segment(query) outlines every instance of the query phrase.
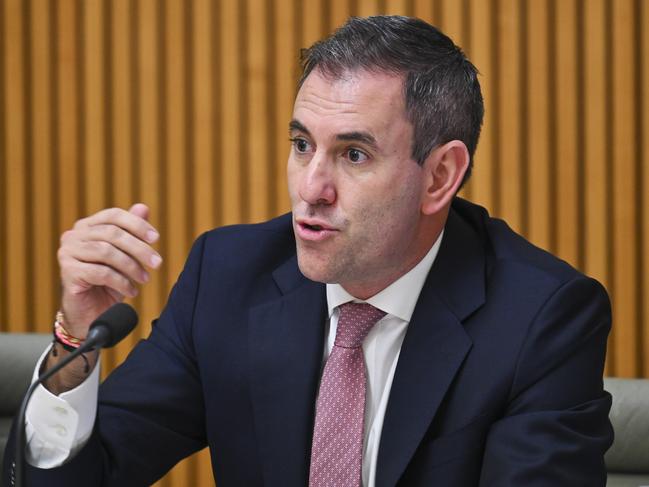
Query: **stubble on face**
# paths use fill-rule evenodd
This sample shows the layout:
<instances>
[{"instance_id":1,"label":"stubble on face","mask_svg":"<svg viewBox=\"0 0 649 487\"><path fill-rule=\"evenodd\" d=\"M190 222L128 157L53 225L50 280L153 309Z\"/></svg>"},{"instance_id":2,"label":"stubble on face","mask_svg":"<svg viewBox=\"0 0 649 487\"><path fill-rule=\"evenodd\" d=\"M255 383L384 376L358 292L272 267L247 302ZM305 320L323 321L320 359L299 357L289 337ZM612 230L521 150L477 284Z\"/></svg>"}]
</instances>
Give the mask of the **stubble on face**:
<instances>
[{"instance_id":1,"label":"stubble on face","mask_svg":"<svg viewBox=\"0 0 649 487\"><path fill-rule=\"evenodd\" d=\"M317 157L322 157L329 144L336 147L329 159L319 159L319 164L328 164L327 171L336 187L336 201L325 204L306 201L301 190L311 163L302 163L293 151L288 164L289 187L295 218L319 218L338 229L329 239L314 242L296 238L299 268L305 276L315 281L340 284L357 297L370 297L359 295L378 292L413 267L423 255L420 248L420 207L422 170L410 156L412 129L405 117L401 78L359 72L339 81L327 80L315 72L308 77L296 100L294 118L308 126L310 141L322 151ZM373 133L383 150L365 165L353 166L335 159L338 149L332 141L339 132L363 131Z\"/></svg>"},{"instance_id":2,"label":"stubble on face","mask_svg":"<svg viewBox=\"0 0 649 487\"><path fill-rule=\"evenodd\" d=\"M403 215L418 210L418 201L415 191L401 186L404 190L398 194L386 195L388 199L378 197L375 201L361 202L349 210L354 219L344 218L340 227L340 231L331 242L321 246L312 246L305 242L298 240L298 260L301 270L307 277L320 282L362 285L366 282L390 279L391 276L400 274L410 249L406 243L413 240L417 232L418 222L416 218L404 218ZM314 208L314 214L318 216L318 210Z\"/></svg>"}]
</instances>

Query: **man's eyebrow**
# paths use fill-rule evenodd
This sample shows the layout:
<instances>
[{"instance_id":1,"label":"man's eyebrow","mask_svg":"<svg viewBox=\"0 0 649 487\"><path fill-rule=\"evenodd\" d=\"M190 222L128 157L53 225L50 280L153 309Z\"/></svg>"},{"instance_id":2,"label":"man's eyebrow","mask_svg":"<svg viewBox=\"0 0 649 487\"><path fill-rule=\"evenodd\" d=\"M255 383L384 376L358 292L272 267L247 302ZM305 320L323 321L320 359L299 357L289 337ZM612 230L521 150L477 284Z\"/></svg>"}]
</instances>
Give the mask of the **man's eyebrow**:
<instances>
[{"instance_id":1,"label":"man's eyebrow","mask_svg":"<svg viewBox=\"0 0 649 487\"><path fill-rule=\"evenodd\" d=\"M356 131L345 133L336 135L336 139L340 141L355 141L364 143L368 145L375 150L379 149L375 138L370 134L366 132Z\"/></svg>"},{"instance_id":2,"label":"man's eyebrow","mask_svg":"<svg viewBox=\"0 0 649 487\"><path fill-rule=\"evenodd\" d=\"M298 131L305 133L305 134L310 136L311 135L309 131L302 123L295 119L292 119L289 124L289 132Z\"/></svg>"},{"instance_id":3,"label":"man's eyebrow","mask_svg":"<svg viewBox=\"0 0 649 487\"><path fill-rule=\"evenodd\" d=\"M375 150L379 150L379 148L375 138L367 132L359 131L353 131L351 132L342 133L336 135L336 140L343 141L361 142L366 144ZM289 132L298 131L310 136L311 136L309 131L299 120L294 119L289 122Z\"/></svg>"}]
</instances>

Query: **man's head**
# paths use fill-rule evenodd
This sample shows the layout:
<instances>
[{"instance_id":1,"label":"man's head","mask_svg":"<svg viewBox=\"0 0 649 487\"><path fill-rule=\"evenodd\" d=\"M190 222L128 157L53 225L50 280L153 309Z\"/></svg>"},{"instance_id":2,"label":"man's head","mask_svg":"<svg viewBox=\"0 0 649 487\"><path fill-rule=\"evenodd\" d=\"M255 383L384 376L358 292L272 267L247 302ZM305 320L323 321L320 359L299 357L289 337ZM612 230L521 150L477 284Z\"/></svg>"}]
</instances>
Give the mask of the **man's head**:
<instances>
[{"instance_id":1,"label":"man's head","mask_svg":"<svg viewBox=\"0 0 649 487\"><path fill-rule=\"evenodd\" d=\"M385 288L413 267L426 253L443 228L451 201L467 175L470 159L468 145L475 146L480 124L479 119L473 132L463 123L472 118L481 119L481 100L474 70L448 38L421 21L396 17L352 20L330 38L315 45L306 53L305 70L295 102L290 131L293 146L288 162L288 185L292 202L299 267L306 276L316 281L340 283L353 295L364 299ZM455 113L474 109L476 95L480 114ZM459 80L449 81L449 77L464 77L464 89L459 89ZM477 88L477 95L466 94L467 86ZM419 58L428 54L427 64Z\"/></svg>"},{"instance_id":2,"label":"man's head","mask_svg":"<svg viewBox=\"0 0 649 487\"><path fill-rule=\"evenodd\" d=\"M477 70L450 38L434 27L419 19L399 16L377 16L366 18L353 18L327 38L302 51L303 72L298 84L298 88L315 68L332 79L339 78L343 73L363 70L396 74L404 77L404 92L407 117L414 129L412 148L412 158L421 165L434 147L452 140L460 140L466 145L470 156L469 166L462 184L469 178L472 167L472 160L478 141L484 113L483 99L477 76Z\"/></svg>"}]
</instances>

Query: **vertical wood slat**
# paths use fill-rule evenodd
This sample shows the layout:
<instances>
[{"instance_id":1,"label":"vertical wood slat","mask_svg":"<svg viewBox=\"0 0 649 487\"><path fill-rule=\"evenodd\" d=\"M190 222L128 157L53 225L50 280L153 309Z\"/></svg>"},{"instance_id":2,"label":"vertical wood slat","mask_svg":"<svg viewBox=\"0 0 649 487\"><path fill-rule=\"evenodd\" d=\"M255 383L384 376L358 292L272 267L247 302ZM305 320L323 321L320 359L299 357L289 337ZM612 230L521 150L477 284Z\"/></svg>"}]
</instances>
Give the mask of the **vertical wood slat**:
<instances>
[{"instance_id":1,"label":"vertical wood slat","mask_svg":"<svg viewBox=\"0 0 649 487\"><path fill-rule=\"evenodd\" d=\"M241 198L241 178L240 171L241 157L239 140L242 135L240 127L241 97L240 60L239 24L240 2L220 2L221 11L220 46L219 60L222 74L220 99L221 103L222 150L220 156L222 160L222 180L220 189L221 197L218 203L223 207L223 224L240 223L242 215L240 202Z\"/></svg>"},{"instance_id":2,"label":"vertical wood slat","mask_svg":"<svg viewBox=\"0 0 649 487\"><path fill-rule=\"evenodd\" d=\"M641 103L640 114L640 127L642 131L637 138L641 145L640 158L640 166L642 170L642 177L640 181L641 209L642 213L641 232L642 238L640 250L640 255L642 259L642 266L639 270L641 274L641 286L642 294L640 298L642 306L639 326L642 332L641 355L642 365L641 376L649 378L649 233L649 197L648 193L649 185L649 91L647 87L649 83L649 32L647 28L640 28L640 52L637 58L641 60L641 69L639 86ZM640 11L638 15L640 27L649 25L649 2L640 2Z\"/></svg>"},{"instance_id":3,"label":"vertical wood slat","mask_svg":"<svg viewBox=\"0 0 649 487\"><path fill-rule=\"evenodd\" d=\"M6 120L5 151L7 163L6 182L2 203L6 210L6 267L7 281L12 284L6 288L7 304L7 319L20 331L28 331L28 276L26 271L28 267L27 256L28 249L27 232L27 199L26 188L28 175L27 173L25 119L26 96L25 89L26 82L25 75L26 50L24 40L24 13L23 3L19 0L7 0L4 2L5 64L4 74Z\"/></svg>"},{"instance_id":4,"label":"vertical wood slat","mask_svg":"<svg viewBox=\"0 0 649 487\"><path fill-rule=\"evenodd\" d=\"M110 30L111 47L110 56L110 80L111 85L109 102L111 106L110 114L111 138L108 142L111 146L110 153L113 157L110 161L111 180L113 184L111 198L111 205L128 208L133 204L133 173L134 161L132 151L133 146L132 139L133 130L132 123L132 113L133 99L131 89L132 73L130 69L133 41L130 37L131 32L129 26L130 20L129 0L114 0L108 3L110 10L110 25L106 27Z\"/></svg>"},{"instance_id":5,"label":"vertical wood slat","mask_svg":"<svg viewBox=\"0 0 649 487\"><path fill-rule=\"evenodd\" d=\"M276 48L273 63L275 67L275 115L275 132L270 136L275 138L275 171L273 176L275 181L276 207L276 213L282 213L290 210L290 205L286 180L286 165L290 147L288 139L288 124L291 119L293 99L295 92L295 86L298 70L298 50L297 35L293 27L297 21L294 8L286 8L278 2L274 7L274 18L276 22L274 27L275 43Z\"/></svg>"},{"instance_id":6,"label":"vertical wood slat","mask_svg":"<svg viewBox=\"0 0 649 487\"><path fill-rule=\"evenodd\" d=\"M322 17L320 13L323 11L323 4L327 4L326 0L313 0L302 6L302 17L299 19L297 28L301 29L301 47L309 46L325 35L324 28L322 21ZM361 3L367 3L362 1L361 1Z\"/></svg>"},{"instance_id":7,"label":"vertical wood slat","mask_svg":"<svg viewBox=\"0 0 649 487\"><path fill-rule=\"evenodd\" d=\"M467 41L466 32L464 32L464 17L470 13L465 11L467 6L462 0L442 0L442 11L443 17L437 23L444 33L452 39L456 45L463 46L467 46Z\"/></svg>"},{"instance_id":8,"label":"vertical wood slat","mask_svg":"<svg viewBox=\"0 0 649 487\"><path fill-rule=\"evenodd\" d=\"M58 150L57 159L57 170L59 221L59 228L70 228L79 217L82 203L80 192L79 137L78 102L77 95L79 91L78 80L79 61L77 49L79 45L77 37L77 3L73 0L62 0L57 3L56 14L56 39L57 43L55 47L56 63L56 88L55 101L57 137L56 145Z\"/></svg>"},{"instance_id":9,"label":"vertical wood slat","mask_svg":"<svg viewBox=\"0 0 649 487\"><path fill-rule=\"evenodd\" d=\"M552 54L556 57L555 79L553 81L556 87L555 127L556 141L556 148L553 154L556 166L556 204L557 210L554 216L556 223L557 247L553 249L574 265L578 264L578 229L580 222L578 211L578 189L577 172L580 155L577 149L577 99L576 24L576 0L555 1L556 15L556 52Z\"/></svg>"},{"instance_id":10,"label":"vertical wood slat","mask_svg":"<svg viewBox=\"0 0 649 487\"><path fill-rule=\"evenodd\" d=\"M330 21L327 30L330 32L337 28L345 23L348 17L352 16L355 12L352 11L352 0L342 0L329 3L330 13L329 17ZM290 37L289 33L276 30L280 37ZM283 5L275 4L275 10L283 10L287 5ZM293 52L296 52L294 48Z\"/></svg>"},{"instance_id":11,"label":"vertical wood slat","mask_svg":"<svg viewBox=\"0 0 649 487\"><path fill-rule=\"evenodd\" d=\"M52 112L50 102L52 95L52 78L50 46L51 26L51 10L47 0L32 0L30 4L31 17L29 34L32 40L32 90L30 94L32 98L32 140L33 172L29 196L32 200L33 208L33 283L32 288L33 329L43 332L49 331L49 323L51 319L51 310L57 308L55 284L58 280L58 270L52 250L58 241L53 208L56 189L53 185L52 142ZM48 287L43 283L52 283Z\"/></svg>"},{"instance_id":12,"label":"vertical wood slat","mask_svg":"<svg viewBox=\"0 0 649 487\"><path fill-rule=\"evenodd\" d=\"M618 322L627 326L616 326L614 333L615 361L615 374L623 376L635 376L639 371L639 358L635 352L638 337L636 284L637 280L635 261L637 234L631 231L636 225L636 185L635 142L637 138L635 133L634 64L631 55L634 48L633 17L633 0L616 0L613 4L613 61L612 65L613 79L613 111L612 115L613 129L611 142L613 147L613 184L613 257L612 296Z\"/></svg>"},{"instance_id":13,"label":"vertical wood slat","mask_svg":"<svg viewBox=\"0 0 649 487\"><path fill-rule=\"evenodd\" d=\"M522 133L521 129L522 123L520 115L521 97L521 68L520 64L521 26L518 21L520 17L520 3L516 0L502 0L498 23L499 35L498 55L499 59L499 89L498 98L499 108L498 141L500 158L499 191L497 197L496 211L507 221L514 230L521 231L523 226L522 209L522 170L521 165L523 164L521 143Z\"/></svg>"},{"instance_id":14,"label":"vertical wood slat","mask_svg":"<svg viewBox=\"0 0 649 487\"><path fill-rule=\"evenodd\" d=\"M84 148L83 159L85 180L83 184L86 189L84 193L84 207L88 213L93 213L107 206L108 202L105 180L107 162L106 157L106 135L105 112L106 88L105 84L106 76L105 68L106 60L103 3L99 0L92 0L84 3L83 14L83 60L84 104L85 112L83 128L84 132Z\"/></svg>"},{"instance_id":15,"label":"vertical wood slat","mask_svg":"<svg viewBox=\"0 0 649 487\"><path fill-rule=\"evenodd\" d=\"M607 135L606 72L609 60L606 59L606 38L602 33L606 32L605 11L604 0L589 1L589 8L584 9L584 84L583 88L585 137L583 158L585 162L584 183L585 190L584 241L584 271L598 280L608 287L609 282L608 267L610 224L607 207L610 203L607 198L607 157L606 153ZM612 353L608 354L605 373L611 375L614 365L611 360Z\"/></svg>"},{"instance_id":16,"label":"vertical wood slat","mask_svg":"<svg viewBox=\"0 0 649 487\"><path fill-rule=\"evenodd\" d=\"M8 18L4 3L0 3L0 279L6 280L3 273L7 266L8 259L7 242L8 237L6 187L8 183L8 164L6 154L6 137L7 119L5 83L6 63L9 48L7 42L6 36L5 19ZM8 319L8 309L7 286L1 285L6 283L0 281L0 329L11 329ZM13 325L18 327L18 324Z\"/></svg>"},{"instance_id":17,"label":"vertical wood slat","mask_svg":"<svg viewBox=\"0 0 649 487\"><path fill-rule=\"evenodd\" d=\"M377 0L358 0L358 16L366 16L375 15L379 14L379 6L380 2ZM303 45L306 46L310 45L309 39L304 39Z\"/></svg>"},{"instance_id":18,"label":"vertical wood slat","mask_svg":"<svg viewBox=\"0 0 649 487\"><path fill-rule=\"evenodd\" d=\"M112 203L127 206L138 199L150 205L152 222L163 232L159 248L165 259L162 272L154 272L136 302L142 323L132 340L106 356L109 368L123 358L136 338L147 335L185 258L190 242L198 233L218 224L257 220L285 211L289 206L285 183L286 125L291 115L298 48L308 45L342 23L347 14L409 13L437 23L464 49L480 70L487 111L472 181L465 192L544 248L549 248L603 282L612 294L615 320L606 373L625 376L649 375L649 202L646 193L649 186L649 93L649 33L649 6L638 0L528 0L462 0L350 0L217 2L69 0L2 0L2 21L0 174L0 328L14 330L48 330L58 296L56 257L59 233L85 214ZM208 452L202 452L159 485L212 484Z\"/></svg>"},{"instance_id":19,"label":"vertical wood slat","mask_svg":"<svg viewBox=\"0 0 649 487\"><path fill-rule=\"evenodd\" d=\"M240 162L247 166L247 179L245 183L249 210L248 221L257 222L265 220L268 216L269 198L269 187L268 183L270 174L269 147L268 134L266 128L271 125L269 118L267 98L269 93L268 87L269 71L267 49L268 44L267 40L268 36L266 22L267 14L265 0L247 0L246 17L246 29L248 37L246 44L247 50L246 83L247 95L247 119L248 124L245 130L248 149L246 160Z\"/></svg>"},{"instance_id":20,"label":"vertical wood slat","mask_svg":"<svg viewBox=\"0 0 649 487\"><path fill-rule=\"evenodd\" d=\"M207 82L211 78L213 71L214 52L212 27L214 3L207 0L201 0L193 3L192 9L191 48L194 54L192 81L192 91L193 95L192 106L193 118L191 136L193 141L192 146L192 155L194 167L193 179L192 206L195 233L201 233L208 230L214 226L217 213L216 207L219 181L216 171L218 162L215 157L215 141L219 140L218 129L215 125L217 120L214 103L214 88L218 80Z\"/></svg>"},{"instance_id":21,"label":"vertical wood slat","mask_svg":"<svg viewBox=\"0 0 649 487\"><path fill-rule=\"evenodd\" d=\"M497 169L495 153L497 145L496 137L497 109L496 105L497 95L495 52L494 33L491 27L494 23L495 12L488 3L481 0L471 0L470 7L472 14L470 21L470 35L472 42L470 54L472 61L479 71L479 76L485 107L484 123L482 129L479 143L473 159L473 174L470 181L472 200L490 209L494 209L497 186Z\"/></svg>"},{"instance_id":22,"label":"vertical wood slat","mask_svg":"<svg viewBox=\"0 0 649 487\"><path fill-rule=\"evenodd\" d=\"M548 39L549 23L547 7L543 0L529 1L527 12L528 40L527 63L528 79L526 96L528 100L528 132L526 137L529 142L525 157L529 165L528 184L528 211L525 217L528 222L528 236L538 245L544 248L551 248L551 229L552 223L549 210L551 190L550 153L550 113L548 100L549 96L549 58Z\"/></svg>"},{"instance_id":23,"label":"vertical wood slat","mask_svg":"<svg viewBox=\"0 0 649 487\"><path fill-rule=\"evenodd\" d=\"M385 10L380 13L388 15L403 15L407 14L407 10L408 2L407 0L385 0Z\"/></svg>"}]
</instances>

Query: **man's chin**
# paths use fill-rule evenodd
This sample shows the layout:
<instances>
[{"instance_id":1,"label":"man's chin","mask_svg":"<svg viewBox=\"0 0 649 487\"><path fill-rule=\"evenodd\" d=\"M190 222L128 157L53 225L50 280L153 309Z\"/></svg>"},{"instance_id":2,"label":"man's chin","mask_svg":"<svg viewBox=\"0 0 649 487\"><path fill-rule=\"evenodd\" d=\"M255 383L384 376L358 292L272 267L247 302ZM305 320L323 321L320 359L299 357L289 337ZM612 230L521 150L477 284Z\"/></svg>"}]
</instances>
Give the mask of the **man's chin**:
<instances>
[{"instance_id":1,"label":"man's chin","mask_svg":"<svg viewBox=\"0 0 649 487\"><path fill-rule=\"evenodd\" d=\"M304 253L298 250L298 266L302 274L307 278L315 282L328 283L334 283L339 281L339 277L335 271L324 261L310 256L305 256Z\"/></svg>"}]
</instances>

